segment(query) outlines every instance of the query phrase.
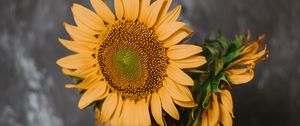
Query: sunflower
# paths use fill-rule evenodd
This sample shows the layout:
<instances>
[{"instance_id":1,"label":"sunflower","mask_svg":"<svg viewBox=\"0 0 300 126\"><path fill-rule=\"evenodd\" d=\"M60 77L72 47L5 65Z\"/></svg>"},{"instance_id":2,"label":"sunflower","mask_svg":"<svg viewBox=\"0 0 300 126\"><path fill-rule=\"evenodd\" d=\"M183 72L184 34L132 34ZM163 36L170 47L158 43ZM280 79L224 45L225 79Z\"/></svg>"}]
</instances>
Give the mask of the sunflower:
<instances>
[{"instance_id":1,"label":"sunflower","mask_svg":"<svg viewBox=\"0 0 300 126\"><path fill-rule=\"evenodd\" d=\"M71 9L77 26L75 26L65 23L65 27L72 40L58 39L68 49L76 53L58 60L57 64L62 67L64 74L82 79L79 84L66 84L66 88L77 88L83 92L78 107L82 109L98 101L103 101L102 107L96 108L98 122L116 125L151 125L151 114L158 125L164 125L163 116L164 111L178 121L180 117L176 105L188 108L196 106L188 86L193 86L194 82L182 69L198 67L206 63L206 58L195 54L202 52L202 48L198 46L186 44L177 45L191 34L191 30L185 27L185 23L177 21L182 7L178 5L170 11L168 10L173 0L157 0L152 3L148 0L114 0L114 13L104 1L100 0L91 0L91 4L96 13L78 4L73 4Z\"/></svg>"},{"instance_id":2,"label":"sunflower","mask_svg":"<svg viewBox=\"0 0 300 126\"><path fill-rule=\"evenodd\" d=\"M246 44L242 49L238 58L233 61L227 67L225 71L226 76L230 82L231 83L237 85L246 83L253 79L254 75L254 70L253 70L256 65L256 63L269 57L266 45L263 48L263 50L259 51L262 45L264 37L264 35L261 36L255 41L250 44L248 42L250 38L251 35L249 31L248 33L248 37L245 43Z\"/></svg>"},{"instance_id":3,"label":"sunflower","mask_svg":"<svg viewBox=\"0 0 300 126\"><path fill-rule=\"evenodd\" d=\"M267 58L268 58L268 53L266 45L263 48L263 50L259 51L264 39L264 35L260 36L259 39L249 44L250 34L249 30L247 37L248 37L244 43L246 44L242 47L241 46L241 51L238 57L231 62L225 69L225 74L227 79L230 84L237 85L246 83L252 80L254 76L254 68L258 62ZM215 126L220 125L220 123L224 126L232 126L233 123L232 118L234 118L233 111L233 104L232 97L230 92L230 88L225 82L221 82L221 88L220 92L215 92L211 93L211 101L210 105L207 110L202 113L202 117L201 126Z\"/></svg>"}]
</instances>

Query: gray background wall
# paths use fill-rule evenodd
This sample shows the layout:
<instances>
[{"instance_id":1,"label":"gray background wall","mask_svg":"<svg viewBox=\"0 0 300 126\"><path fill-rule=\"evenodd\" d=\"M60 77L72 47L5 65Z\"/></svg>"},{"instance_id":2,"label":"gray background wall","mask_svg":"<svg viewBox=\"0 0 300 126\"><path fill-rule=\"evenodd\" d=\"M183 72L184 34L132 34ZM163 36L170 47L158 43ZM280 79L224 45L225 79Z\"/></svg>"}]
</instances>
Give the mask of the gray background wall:
<instances>
[{"instance_id":1,"label":"gray background wall","mask_svg":"<svg viewBox=\"0 0 300 126\"><path fill-rule=\"evenodd\" d=\"M88 0L0 0L0 110L0 126L90 126L94 125L94 118L91 109L81 111L77 109L78 93L74 90L64 89L64 83L72 81L67 77L63 76L59 68L55 63L56 59L71 53L58 44L57 37L68 38L62 24L65 21L73 23L72 19L72 15L69 8L72 2L80 3L90 8ZM183 3L183 13L182 20L188 22L189 26L195 30L194 34L190 42L202 42L204 36L222 28L228 37L233 38L235 33L243 33L248 29L252 29L254 38L263 33L267 33L266 41L270 50L270 58L265 62L258 65L256 69L256 75L253 81L247 85L235 87L233 92L234 100L234 110L235 114L234 125L239 126L263 126L267 125L278 126L293 126L300 125L300 64L300 51L300 0L177 0L177 3ZM111 3L113 0L105 0Z\"/></svg>"}]
</instances>

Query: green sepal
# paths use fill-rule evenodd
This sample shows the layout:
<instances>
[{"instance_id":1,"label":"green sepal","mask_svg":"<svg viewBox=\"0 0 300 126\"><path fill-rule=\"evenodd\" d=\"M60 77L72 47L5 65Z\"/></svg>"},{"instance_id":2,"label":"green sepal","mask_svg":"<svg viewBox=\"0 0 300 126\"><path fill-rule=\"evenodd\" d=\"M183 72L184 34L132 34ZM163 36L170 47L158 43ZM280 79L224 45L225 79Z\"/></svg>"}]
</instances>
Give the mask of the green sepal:
<instances>
[{"instance_id":1,"label":"green sepal","mask_svg":"<svg viewBox=\"0 0 300 126\"><path fill-rule=\"evenodd\" d=\"M226 76L223 72L223 76L221 76L220 80L221 80L227 83L228 85L229 83L229 81L228 81Z\"/></svg>"},{"instance_id":2,"label":"green sepal","mask_svg":"<svg viewBox=\"0 0 300 126\"><path fill-rule=\"evenodd\" d=\"M209 102L211 90L211 85L209 81L207 81L204 88L203 87L204 96L205 94L202 104L202 108L207 109L209 105Z\"/></svg>"},{"instance_id":3,"label":"green sepal","mask_svg":"<svg viewBox=\"0 0 300 126\"><path fill-rule=\"evenodd\" d=\"M73 80L73 83L78 84L83 80L80 78L71 76Z\"/></svg>"},{"instance_id":4,"label":"green sepal","mask_svg":"<svg viewBox=\"0 0 300 126\"><path fill-rule=\"evenodd\" d=\"M240 37L232 42L229 47L229 51L227 55L223 57L224 63L228 63L232 61L234 59L239 56L242 49L241 46L244 40L244 36L242 34Z\"/></svg>"},{"instance_id":5,"label":"green sepal","mask_svg":"<svg viewBox=\"0 0 300 126\"><path fill-rule=\"evenodd\" d=\"M198 126L199 120L199 118L196 118L196 119L192 125L193 126Z\"/></svg>"},{"instance_id":6,"label":"green sepal","mask_svg":"<svg viewBox=\"0 0 300 126\"><path fill-rule=\"evenodd\" d=\"M192 120L195 120L195 115L196 109L192 109L191 113L190 114L191 119L192 117Z\"/></svg>"},{"instance_id":7,"label":"green sepal","mask_svg":"<svg viewBox=\"0 0 300 126\"><path fill-rule=\"evenodd\" d=\"M229 53L229 54L224 57L223 58L224 63L228 63L232 61L234 59L240 55L241 49L237 49L239 50L236 50L232 52Z\"/></svg>"},{"instance_id":8,"label":"green sepal","mask_svg":"<svg viewBox=\"0 0 300 126\"><path fill-rule=\"evenodd\" d=\"M245 36L244 35L240 35L239 38L238 38L231 43L229 47L230 51L234 51L240 48L245 38Z\"/></svg>"},{"instance_id":9,"label":"green sepal","mask_svg":"<svg viewBox=\"0 0 300 126\"><path fill-rule=\"evenodd\" d=\"M197 116L195 120L192 125L193 126L198 126L200 122L199 119L201 119L201 116L203 111L202 110L198 110L200 111L197 113Z\"/></svg>"},{"instance_id":10,"label":"green sepal","mask_svg":"<svg viewBox=\"0 0 300 126\"><path fill-rule=\"evenodd\" d=\"M218 50L215 48L211 46L207 45L206 44L205 49L210 53L205 56L207 60L207 65L209 65L214 62L215 58L219 57L218 56Z\"/></svg>"},{"instance_id":11,"label":"green sepal","mask_svg":"<svg viewBox=\"0 0 300 126\"><path fill-rule=\"evenodd\" d=\"M218 41L223 48L222 52L221 50L221 55L224 56L227 52L229 47L228 42L228 40L222 35L220 35L217 40L218 40Z\"/></svg>"},{"instance_id":12,"label":"green sepal","mask_svg":"<svg viewBox=\"0 0 300 126\"><path fill-rule=\"evenodd\" d=\"M222 71L223 70L224 62L222 59L215 59L214 73L214 76L218 75L220 71Z\"/></svg>"},{"instance_id":13,"label":"green sepal","mask_svg":"<svg viewBox=\"0 0 300 126\"><path fill-rule=\"evenodd\" d=\"M225 75L221 77L220 80L226 82L227 86L231 87L231 85L228 80L226 74L223 74Z\"/></svg>"},{"instance_id":14,"label":"green sepal","mask_svg":"<svg viewBox=\"0 0 300 126\"><path fill-rule=\"evenodd\" d=\"M220 83L222 79L223 81L228 82L224 73L223 72L221 73L217 76L212 79L211 84L212 88L212 92L221 92L220 87Z\"/></svg>"},{"instance_id":15,"label":"green sepal","mask_svg":"<svg viewBox=\"0 0 300 126\"><path fill-rule=\"evenodd\" d=\"M101 101L96 101L94 104L94 109L99 108L99 110L101 110L104 100L99 100Z\"/></svg>"},{"instance_id":16,"label":"green sepal","mask_svg":"<svg viewBox=\"0 0 300 126\"><path fill-rule=\"evenodd\" d=\"M208 72L196 69L192 68L194 69L187 69L183 70L186 72L193 73L198 73L203 74Z\"/></svg>"}]
</instances>

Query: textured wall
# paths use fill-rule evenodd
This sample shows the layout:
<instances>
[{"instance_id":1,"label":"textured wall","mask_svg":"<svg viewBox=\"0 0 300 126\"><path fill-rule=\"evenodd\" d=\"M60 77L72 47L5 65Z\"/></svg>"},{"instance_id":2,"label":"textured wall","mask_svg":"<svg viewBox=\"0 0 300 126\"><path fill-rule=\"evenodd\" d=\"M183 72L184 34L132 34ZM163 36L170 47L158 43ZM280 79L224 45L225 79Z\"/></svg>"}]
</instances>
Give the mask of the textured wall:
<instances>
[{"instance_id":1,"label":"textured wall","mask_svg":"<svg viewBox=\"0 0 300 126\"><path fill-rule=\"evenodd\" d=\"M93 114L90 109L81 111L77 109L78 93L74 90L65 89L63 84L71 81L68 77L63 76L59 68L55 63L56 59L71 53L58 44L57 37L68 38L62 24L65 21L72 23L72 15L69 8L72 2L80 3L91 8L88 0L75 1L65 0L0 0L0 82L0 126L90 126L94 125ZM299 53L300 45L300 0L179 0L184 6L182 20L188 22L190 27L194 29L196 33L189 42L201 42L206 34L222 29L228 37L233 38L235 33L244 33L247 29L251 29L255 38L262 33L267 33L266 41L270 49L270 58L265 62L258 65L256 69L256 77L250 84L234 88L233 95L234 97L235 125L240 126L249 126L270 125L277 126L281 125L290 126L300 125L300 85L298 81L300 81L300 51Z\"/></svg>"}]
</instances>

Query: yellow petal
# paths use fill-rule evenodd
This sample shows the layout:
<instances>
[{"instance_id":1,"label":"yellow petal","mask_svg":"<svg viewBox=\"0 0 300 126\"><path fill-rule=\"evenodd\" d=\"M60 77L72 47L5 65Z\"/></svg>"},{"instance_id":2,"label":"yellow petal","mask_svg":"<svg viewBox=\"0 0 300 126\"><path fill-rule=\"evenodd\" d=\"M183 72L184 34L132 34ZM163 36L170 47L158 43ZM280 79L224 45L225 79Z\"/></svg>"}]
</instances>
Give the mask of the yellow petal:
<instances>
[{"instance_id":1,"label":"yellow petal","mask_svg":"<svg viewBox=\"0 0 300 126\"><path fill-rule=\"evenodd\" d=\"M114 0L114 6L116 15L119 20L122 20L123 19L124 11L122 0Z\"/></svg>"},{"instance_id":2,"label":"yellow petal","mask_svg":"<svg viewBox=\"0 0 300 126\"><path fill-rule=\"evenodd\" d=\"M113 115L112 119L111 120L111 125L114 126L120 126L122 121L120 119L122 109L123 105L123 100L121 95L119 95L117 107L114 114Z\"/></svg>"},{"instance_id":3,"label":"yellow petal","mask_svg":"<svg viewBox=\"0 0 300 126\"><path fill-rule=\"evenodd\" d=\"M95 101L97 101L105 99L110 93L110 89L109 89L107 84L105 84L105 87L106 89L103 94L98 96Z\"/></svg>"},{"instance_id":4,"label":"yellow petal","mask_svg":"<svg viewBox=\"0 0 300 126\"><path fill-rule=\"evenodd\" d=\"M229 80L232 84L243 84L248 82L252 80L254 76L254 72L251 68L248 72L241 74L228 74L228 72L226 72L226 75Z\"/></svg>"},{"instance_id":5,"label":"yellow petal","mask_svg":"<svg viewBox=\"0 0 300 126\"><path fill-rule=\"evenodd\" d=\"M208 111L204 111L202 115L201 126L208 126L208 124L207 113L206 112Z\"/></svg>"},{"instance_id":6,"label":"yellow petal","mask_svg":"<svg viewBox=\"0 0 300 126\"><path fill-rule=\"evenodd\" d=\"M99 98L97 97L100 97L105 93L107 86L106 84L96 84L92 85L86 92L85 91L81 98L78 105L79 108L82 109L86 107L96 100Z\"/></svg>"},{"instance_id":7,"label":"yellow petal","mask_svg":"<svg viewBox=\"0 0 300 126\"><path fill-rule=\"evenodd\" d=\"M141 22L145 23L147 18L147 13L150 6L150 1L152 0L141 0L140 6L140 10L139 19L138 17L139 22Z\"/></svg>"},{"instance_id":8,"label":"yellow petal","mask_svg":"<svg viewBox=\"0 0 300 126\"><path fill-rule=\"evenodd\" d=\"M85 24L90 28L96 30L105 30L106 28L101 18L95 14L95 13L84 7L78 4L73 4L73 7L72 5L71 9L74 15L74 17L79 18L77 19L81 21L81 22Z\"/></svg>"},{"instance_id":9,"label":"yellow petal","mask_svg":"<svg viewBox=\"0 0 300 126\"><path fill-rule=\"evenodd\" d=\"M248 57L250 58L247 59L257 61L258 60L265 56L267 53L267 46L265 46L263 50L258 53L254 55Z\"/></svg>"},{"instance_id":10,"label":"yellow petal","mask_svg":"<svg viewBox=\"0 0 300 126\"><path fill-rule=\"evenodd\" d=\"M123 118L122 121L123 121L123 125L126 126L133 126L138 125L138 123L136 119L136 110L135 112L136 108L135 101L127 99L126 99L124 103L124 107L122 113L121 118Z\"/></svg>"},{"instance_id":11,"label":"yellow petal","mask_svg":"<svg viewBox=\"0 0 300 126\"><path fill-rule=\"evenodd\" d=\"M97 72L99 71L97 67L85 67L78 69L71 73L70 75L73 76L78 77L82 79L86 78L90 76L94 76L98 75Z\"/></svg>"},{"instance_id":12,"label":"yellow petal","mask_svg":"<svg viewBox=\"0 0 300 126\"><path fill-rule=\"evenodd\" d=\"M146 23L147 27L150 28L155 25L155 24L157 21L158 16L162 6L164 4L165 0L158 0L154 2L150 7L148 11L147 17L145 18L147 18Z\"/></svg>"},{"instance_id":13,"label":"yellow petal","mask_svg":"<svg viewBox=\"0 0 300 126\"><path fill-rule=\"evenodd\" d=\"M84 32L88 34L93 35L101 34L101 31L95 30L91 28L89 28L91 27L85 24L87 23L85 23L80 20L79 19L78 17L74 17L74 20L77 25L79 28L80 29Z\"/></svg>"},{"instance_id":14,"label":"yellow petal","mask_svg":"<svg viewBox=\"0 0 300 126\"><path fill-rule=\"evenodd\" d=\"M191 101L194 101L193 98L192 94L190 90L187 86L176 83L178 82L173 82L175 83L177 88L185 95L191 99L193 100Z\"/></svg>"},{"instance_id":15,"label":"yellow petal","mask_svg":"<svg viewBox=\"0 0 300 126\"><path fill-rule=\"evenodd\" d=\"M158 92L159 94L160 100L161 98L162 107L170 116L177 120L179 120L180 116L179 118L179 113L171 97L168 93L168 91L164 88L160 88Z\"/></svg>"},{"instance_id":16,"label":"yellow petal","mask_svg":"<svg viewBox=\"0 0 300 126\"><path fill-rule=\"evenodd\" d=\"M202 52L202 48L200 46L192 45L185 44L183 45L175 45L171 47L167 50L167 55L169 58L179 60L177 59L182 59L192 56L201 52Z\"/></svg>"},{"instance_id":17,"label":"yellow petal","mask_svg":"<svg viewBox=\"0 0 300 126\"><path fill-rule=\"evenodd\" d=\"M138 19L139 13L139 0L122 0L123 2L124 11L124 15L125 19L133 21L136 21L137 17Z\"/></svg>"},{"instance_id":18,"label":"yellow petal","mask_svg":"<svg viewBox=\"0 0 300 126\"><path fill-rule=\"evenodd\" d=\"M210 126L215 126L219 123L220 113L219 104L217 96L215 93L212 93L212 105L209 109L208 107L208 122Z\"/></svg>"},{"instance_id":19,"label":"yellow petal","mask_svg":"<svg viewBox=\"0 0 300 126\"><path fill-rule=\"evenodd\" d=\"M58 38L60 39L59 40L61 43L63 45L68 49L74 52L86 54L88 54L92 55L93 51L93 50L90 49L84 46L83 46L80 44L76 42L71 41L63 39Z\"/></svg>"},{"instance_id":20,"label":"yellow petal","mask_svg":"<svg viewBox=\"0 0 300 126\"><path fill-rule=\"evenodd\" d=\"M174 22L172 23L167 23L162 25L157 28L156 33L158 37L158 40L163 41L167 39L172 35L177 32L177 31L185 26L185 23L181 22Z\"/></svg>"},{"instance_id":21,"label":"yellow petal","mask_svg":"<svg viewBox=\"0 0 300 126\"><path fill-rule=\"evenodd\" d=\"M97 14L107 23L112 24L114 21L115 23L115 17L113 13L109 7L101 0L92 0L90 1Z\"/></svg>"},{"instance_id":22,"label":"yellow petal","mask_svg":"<svg viewBox=\"0 0 300 126\"><path fill-rule=\"evenodd\" d=\"M82 46L83 46L92 50L93 50L100 44L98 43L91 43L87 42L73 41L81 45Z\"/></svg>"},{"instance_id":23,"label":"yellow petal","mask_svg":"<svg viewBox=\"0 0 300 126\"><path fill-rule=\"evenodd\" d=\"M87 33L82 30L78 27L73 26L66 23L64 23L64 25L66 29L66 30L72 38L72 39L76 41L87 42L97 43L97 39L93 36L95 35L89 34Z\"/></svg>"},{"instance_id":24,"label":"yellow petal","mask_svg":"<svg viewBox=\"0 0 300 126\"><path fill-rule=\"evenodd\" d=\"M96 122L97 123L102 123L101 118L101 112L99 108L97 107L95 108L96 118L95 116L96 120L95 118Z\"/></svg>"},{"instance_id":25,"label":"yellow petal","mask_svg":"<svg viewBox=\"0 0 300 126\"><path fill-rule=\"evenodd\" d=\"M161 101L159 97L159 94L155 92L153 92L151 96L151 112L155 120L159 125L163 126L164 124L162 117L162 112Z\"/></svg>"},{"instance_id":26,"label":"yellow petal","mask_svg":"<svg viewBox=\"0 0 300 126\"><path fill-rule=\"evenodd\" d=\"M174 99L174 103L182 107L189 108L193 108L197 106L196 102L195 104L194 101L187 101L189 102L179 101Z\"/></svg>"},{"instance_id":27,"label":"yellow petal","mask_svg":"<svg viewBox=\"0 0 300 126\"><path fill-rule=\"evenodd\" d=\"M226 70L226 73L232 75L242 74L246 73L250 70L252 69L250 68L243 68L239 69L232 69Z\"/></svg>"},{"instance_id":28,"label":"yellow petal","mask_svg":"<svg viewBox=\"0 0 300 126\"><path fill-rule=\"evenodd\" d=\"M66 75L72 76L71 75L73 71L74 73L74 70L65 68L62 68L62 72Z\"/></svg>"},{"instance_id":29,"label":"yellow petal","mask_svg":"<svg viewBox=\"0 0 300 126\"><path fill-rule=\"evenodd\" d=\"M241 51L240 55L252 55L256 53L257 53L257 52L259 48L259 44L256 42L252 43L252 44L247 46Z\"/></svg>"},{"instance_id":30,"label":"yellow petal","mask_svg":"<svg viewBox=\"0 0 300 126\"><path fill-rule=\"evenodd\" d=\"M203 65L207 62L205 58L206 57L200 56L193 56L183 59L177 60L173 60L171 59L170 58L169 63L174 65L181 69L190 68L195 68Z\"/></svg>"},{"instance_id":31,"label":"yellow petal","mask_svg":"<svg viewBox=\"0 0 300 126\"><path fill-rule=\"evenodd\" d=\"M183 85L192 86L194 85L194 82L191 77L190 77L180 69L177 67L171 64L170 63L167 67L166 72L168 77L178 83Z\"/></svg>"},{"instance_id":32,"label":"yellow petal","mask_svg":"<svg viewBox=\"0 0 300 126\"><path fill-rule=\"evenodd\" d=\"M57 64L62 67L72 69L76 69L84 67L89 67L93 66L96 62L96 61L92 56L81 54L72 54L74 55L70 55L66 57L62 58L58 60L57 59Z\"/></svg>"},{"instance_id":33,"label":"yellow petal","mask_svg":"<svg viewBox=\"0 0 300 126\"><path fill-rule=\"evenodd\" d=\"M220 122L221 122L223 126L232 126L232 118L230 114L224 107L221 103L220 105L220 111L221 109L220 118Z\"/></svg>"},{"instance_id":34,"label":"yellow petal","mask_svg":"<svg viewBox=\"0 0 300 126\"><path fill-rule=\"evenodd\" d=\"M158 20L162 20L163 16L164 18L165 16L166 15L169 8L171 6L172 0L164 0L167 2L164 3L162 8L161 9L160 16L159 14Z\"/></svg>"},{"instance_id":35,"label":"yellow petal","mask_svg":"<svg viewBox=\"0 0 300 126\"><path fill-rule=\"evenodd\" d=\"M163 82L164 87L161 88L166 88L166 89L169 93L172 98L179 101L183 101L186 102L191 101L194 99L190 99L187 95L182 94L185 92L180 92L180 90L178 89L173 81L167 77L165 77L165 80Z\"/></svg>"},{"instance_id":36,"label":"yellow petal","mask_svg":"<svg viewBox=\"0 0 300 126\"><path fill-rule=\"evenodd\" d=\"M104 100L101 111L101 117L104 122L108 121L111 117L115 111L117 107L117 104L119 104L118 101L118 94L115 92L112 93Z\"/></svg>"},{"instance_id":37,"label":"yellow petal","mask_svg":"<svg viewBox=\"0 0 300 126\"><path fill-rule=\"evenodd\" d=\"M249 65L255 65L255 63L265 56L267 55L267 47L265 46L263 50L256 54L252 55L248 55L242 56L238 59L228 65L228 68L231 68L236 66Z\"/></svg>"},{"instance_id":38,"label":"yellow petal","mask_svg":"<svg viewBox=\"0 0 300 126\"><path fill-rule=\"evenodd\" d=\"M137 109L136 107L137 113L135 114L139 114L135 117L137 117L139 122L139 126L150 126L151 124L151 120L149 112L149 103L146 99L145 97L144 99L142 99L136 102L138 103L136 103Z\"/></svg>"},{"instance_id":39,"label":"yellow petal","mask_svg":"<svg viewBox=\"0 0 300 126\"><path fill-rule=\"evenodd\" d=\"M176 21L180 15L181 9L181 5L177 5L173 10L168 13L163 17L161 18L163 19L159 20L155 27L156 30L161 24L172 23Z\"/></svg>"},{"instance_id":40,"label":"yellow petal","mask_svg":"<svg viewBox=\"0 0 300 126\"><path fill-rule=\"evenodd\" d=\"M88 87L90 87L92 85L100 82L101 83L106 83L99 80L102 79L98 76L91 76L87 78L82 81L78 84L66 84L65 87L68 88L73 88L84 89L88 89Z\"/></svg>"},{"instance_id":41,"label":"yellow petal","mask_svg":"<svg viewBox=\"0 0 300 126\"><path fill-rule=\"evenodd\" d=\"M190 35L192 31L187 30L183 29L181 29L179 30L172 35L167 39L164 41L163 45L164 47L168 48L177 44L181 42Z\"/></svg>"},{"instance_id":42,"label":"yellow petal","mask_svg":"<svg viewBox=\"0 0 300 126\"><path fill-rule=\"evenodd\" d=\"M223 105L224 108L230 113L232 117L234 117L233 110L233 104L232 97L230 91L226 90L222 90L221 93L221 101Z\"/></svg>"}]
</instances>

